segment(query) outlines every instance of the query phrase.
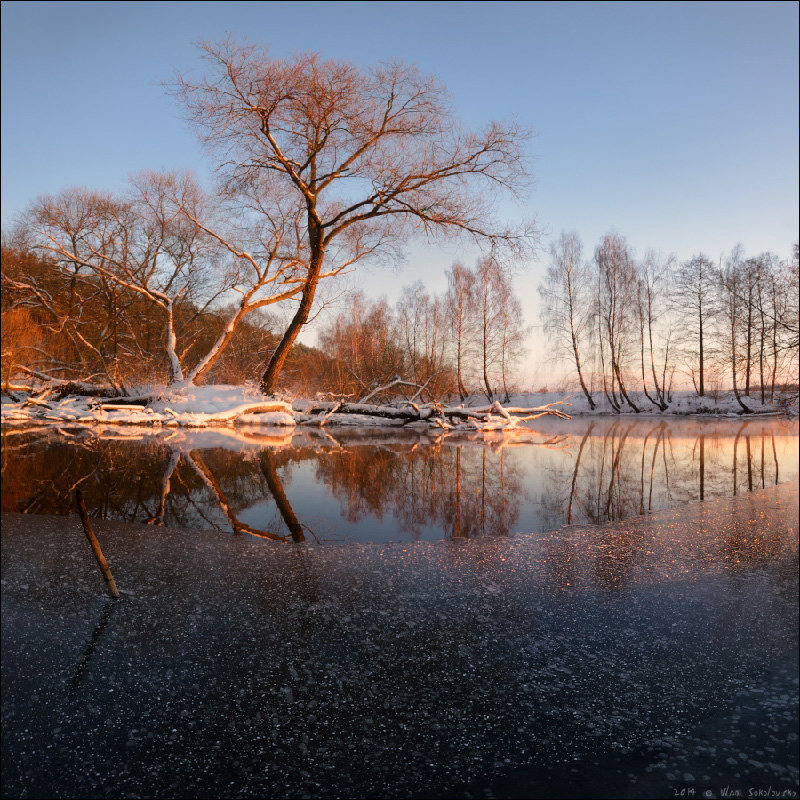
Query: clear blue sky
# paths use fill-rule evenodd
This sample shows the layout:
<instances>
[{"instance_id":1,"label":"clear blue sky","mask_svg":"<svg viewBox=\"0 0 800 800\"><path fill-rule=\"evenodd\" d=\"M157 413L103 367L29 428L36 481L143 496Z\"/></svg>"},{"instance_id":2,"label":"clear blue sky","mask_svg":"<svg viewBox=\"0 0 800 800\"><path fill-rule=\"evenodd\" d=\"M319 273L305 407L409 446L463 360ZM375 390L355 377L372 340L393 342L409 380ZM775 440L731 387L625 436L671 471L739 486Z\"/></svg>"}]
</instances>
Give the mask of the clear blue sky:
<instances>
[{"instance_id":1,"label":"clear blue sky","mask_svg":"<svg viewBox=\"0 0 800 800\"><path fill-rule=\"evenodd\" d=\"M5 229L36 195L74 184L116 189L130 172L145 168L190 168L207 175L205 157L160 84L174 69L191 70L199 66L194 41L231 35L270 45L277 54L313 50L367 64L393 55L443 77L464 120L474 125L514 114L537 133L529 148L537 184L521 212L536 216L547 234L578 229L588 249L613 225L639 252L649 247L686 257L703 250L714 258L740 240L748 252L771 249L786 257L798 235L798 3L485 3L2 3L2 223ZM413 247L407 267L389 280L379 272L367 277L366 287L395 297L395 287L427 274L432 290L444 287L442 272L456 252ZM526 306L531 323L536 322L534 288L543 267L539 263L520 284L530 296Z\"/></svg>"}]
</instances>

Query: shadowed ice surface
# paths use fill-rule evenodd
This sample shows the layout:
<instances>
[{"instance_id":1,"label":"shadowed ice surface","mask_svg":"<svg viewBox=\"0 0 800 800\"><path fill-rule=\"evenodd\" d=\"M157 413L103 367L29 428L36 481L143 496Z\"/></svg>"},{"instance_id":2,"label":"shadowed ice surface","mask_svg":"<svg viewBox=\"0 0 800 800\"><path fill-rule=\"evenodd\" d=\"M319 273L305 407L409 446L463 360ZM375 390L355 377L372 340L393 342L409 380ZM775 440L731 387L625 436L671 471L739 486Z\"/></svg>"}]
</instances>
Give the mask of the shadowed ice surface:
<instances>
[{"instance_id":1,"label":"shadowed ice surface","mask_svg":"<svg viewBox=\"0 0 800 800\"><path fill-rule=\"evenodd\" d=\"M718 798L725 790L797 791L798 483L760 489L760 439L750 439L750 466L737 460L738 495L590 526L583 511L561 530L508 537L297 547L226 534L98 520L95 527L123 596L111 602L76 519L4 513L2 541L2 768L4 796L359 797L451 796L672 797L683 789ZM628 508L628 485L621 473L608 508ZM652 445L640 443L636 456L648 480ZM570 493L569 469L550 484L553 492ZM634 506L649 494L630 494ZM720 444L720 464L731 456Z\"/></svg>"}]
</instances>

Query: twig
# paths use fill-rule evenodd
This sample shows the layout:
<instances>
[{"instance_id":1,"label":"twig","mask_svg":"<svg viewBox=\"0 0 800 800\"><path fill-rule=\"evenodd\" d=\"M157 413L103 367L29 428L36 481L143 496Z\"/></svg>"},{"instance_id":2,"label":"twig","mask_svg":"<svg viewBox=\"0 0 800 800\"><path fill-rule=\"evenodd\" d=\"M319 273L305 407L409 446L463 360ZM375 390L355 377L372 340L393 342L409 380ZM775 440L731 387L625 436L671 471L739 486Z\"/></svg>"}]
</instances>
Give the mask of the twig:
<instances>
[{"instance_id":1,"label":"twig","mask_svg":"<svg viewBox=\"0 0 800 800\"><path fill-rule=\"evenodd\" d=\"M403 385L409 386L420 389L424 388L415 383L397 378L387 384L374 389L358 401L359 404L365 403L374 396L394 386ZM411 399L415 399L417 395L416 395Z\"/></svg>"}]
</instances>

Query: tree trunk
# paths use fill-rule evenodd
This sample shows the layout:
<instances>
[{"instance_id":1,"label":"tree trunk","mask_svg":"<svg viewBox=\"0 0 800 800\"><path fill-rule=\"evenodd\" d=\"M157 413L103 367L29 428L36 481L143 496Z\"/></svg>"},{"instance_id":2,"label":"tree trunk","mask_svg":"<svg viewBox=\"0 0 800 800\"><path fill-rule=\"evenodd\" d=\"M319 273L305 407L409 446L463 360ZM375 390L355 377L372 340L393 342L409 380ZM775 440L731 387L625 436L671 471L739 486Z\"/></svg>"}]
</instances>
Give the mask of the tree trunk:
<instances>
[{"instance_id":1,"label":"tree trunk","mask_svg":"<svg viewBox=\"0 0 800 800\"><path fill-rule=\"evenodd\" d=\"M484 384L486 389L487 399L490 401L494 400L488 376L488 355L487 351L488 345L488 325L486 300L484 297L483 312L483 372Z\"/></svg>"},{"instance_id":2,"label":"tree trunk","mask_svg":"<svg viewBox=\"0 0 800 800\"><path fill-rule=\"evenodd\" d=\"M748 302L747 325L746 350L745 385L744 395L749 397L750 393L751 363L752 333L752 285L748 289Z\"/></svg>"},{"instance_id":3,"label":"tree trunk","mask_svg":"<svg viewBox=\"0 0 800 800\"><path fill-rule=\"evenodd\" d=\"M612 400L613 388L613 384L611 390L612 395L609 392L605 369L605 362L602 333L599 329L599 351L601 363L601 372L603 379L603 390L609 404L615 412L619 413L620 410L615 397ZM611 375L613 381L613 369Z\"/></svg>"},{"instance_id":4,"label":"tree trunk","mask_svg":"<svg viewBox=\"0 0 800 800\"><path fill-rule=\"evenodd\" d=\"M643 317L640 317L640 337L641 347L640 351L641 355L641 369L643 390L646 397L652 404L662 410L663 410L659 402L650 395L646 385L645 349L644 325L644 321ZM656 395L658 398L658 389L656 383ZM651 353L651 365L652 363L652 351Z\"/></svg>"},{"instance_id":5,"label":"tree trunk","mask_svg":"<svg viewBox=\"0 0 800 800\"><path fill-rule=\"evenodd\" d=\"M176 349L177 342L174 327L173 305L171 301L164 306L167 316L167 337L166 346L169 363L170 374L169 379L170 384L180 383L184 380L182 370Z\"/></svg>"},{"instance_id":6,"label":"tree trunk","mask_svg":"<svg viewBox=\"0 0 800 800\"><path fill-rule=\"evenodd\" d=\"M629 406L637 413L640 413L640 409L634 404L628 395L622 379L618 364L615 361L614 368L621 394L624 398Z\"/></svg>"},{"instance_id":7,"label":"tree trunk","mask_svg":"<svg viewBox=\"0 0 800 800\"><path fill-rule=\"evenodd\" d=\"M588 401L591 410L595 410L596 405L586 386L582 373L582 369L578 350L576 337L573 329L572 334L572 342L577 371L581 388Z\"/></svg>"},{"instance_id":8,"label":"tree trunk","mask_svg":"<svg viewBox=\"0 0 800 800\"><path fill-rule=\"evenodd\" d=\"M247 312L246 305L246 300L243 300L236 312L228 322L216 342L206 355L188 375L187 380L192 383L197 383L209 372L231 340L240 321L244 317Z\"/></svg>"},{"instance_id":9,"label":"tree trunk","mask_svg":"<svg viewBox=\"0 0 800 800\"><path fill-rule=\"evenodd\" d=\"M770 395L770 402L774 402L776 380L778 356L777 329L777 311L774 311L775 319L773 320L772 331L772 339L773 361L771 376Z\"/></svg>"},{"instance_id":10,"label":"tree trunk","mask_svg":"<svg viewBox=\"0 0 800 800\"><path fill-rule=\"evenodd\" d=\"M703 397L705 393L704 388L704 333L703 326L702 301L701 301L699 313L699 396Z\"/></svg>"},{"instance_id":11,"label":"tree trunk","mask_svg":"<svg viewBox=\"0 0 800 800\"><path fill-rule=\"evenodd\" d=\"M733 392L738 403L745 413L749 413L750 409L743 402L739 393L737 384L736 363L736 340L735 336L736 324L736 320L735 309L731 314L731 356ZM734 494L735 492L735 478L734 480Z\"/></svg>"},{"instance_id":12,"label":"tree trunk","mask_svg":"<svg viewBox=\"0 0 800 800\"><path fill-rule=\"evenodd\" d=\"M651 371L654 381L655 388L659 406L662 411L668 409L664 399L665 389L663 377L660 385L655 368L653 344L652 321L652 315L648 309L648 328ZM666 363L668 358L669 348L669 339L668 337L665 348L665 354L664 371L666 371Z\"/></svg>"},{"instance_id":13,"label":"tree trunk","mask_svg":"<svg viewBox=\"0 0 800 800\"><path fill-rule=\"evenodd\" d=\"M759 372L760 386L761 404L764 405L765 401L765 373L764 369L765 355L766 329L766 323L763 305L762 293L759 286L759 309L761 322L759 348Z\"/></svg>"},{"instance_id":14,"label":"tree trunk","mask_svg":"<svg viewBox=\"0 0 800 800\"><path fill-rule=\"evenodd\" d=\"M313 302L324 258L324 248L320 242L314 248L312 236L312 254L307 273L305 285L302 292L299 306L282 338L271 357L260 384L261 391L266 395L271 395L276 391L277 381L293 343L308 319ZM321 232L316 236L321 239Z\"/></svg>"},{"instance_id":15,"label":"tree trunk","mask_svg":"<svg viewBox=\"0 0 800 800\"><path fill-rule=\"evenodd\" d=\"M459 318L457 349L457 381L460 398L463 402L467 396L462 377L462 326L461 321Z\"/></svg>"}]
</instances>

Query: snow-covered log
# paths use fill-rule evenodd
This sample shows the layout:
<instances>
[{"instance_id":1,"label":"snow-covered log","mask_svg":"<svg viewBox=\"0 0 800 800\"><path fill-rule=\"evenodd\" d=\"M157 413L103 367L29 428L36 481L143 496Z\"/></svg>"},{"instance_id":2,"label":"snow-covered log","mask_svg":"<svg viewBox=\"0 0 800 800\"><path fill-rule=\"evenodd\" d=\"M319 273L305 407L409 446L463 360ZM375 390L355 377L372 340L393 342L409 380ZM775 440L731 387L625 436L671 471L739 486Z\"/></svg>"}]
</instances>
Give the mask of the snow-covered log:
<instances>
[{"instance_id":1,"label":"snow-covered log","mask_svg":"<svg viewBox=\"0 0 800 800\"><path fill-rule=\"evenodd\" d=\"M429 404L419 405L412 403L401 405L379 405L363 403L315 403L304 409L308 414L323 414L318 424L323 425L335 414L348 415L357 415L409 422L425 422L438 427L450 427L462 420L472 423L474 427L483 427L487 429L514 428L521 422L534 419L547 415L553 415L563 419L570 419L569 415L554 406L564 404L564 400L539 406L504 408L498 401L484 407L444 407L438 404Z\"/></svg>"},{"instance_id":2,"label":"snow-covered log","mask_svg":"<svg viewBox=\"0 0 800 800\"><path fill-rule=\"evenodd\" d=\"M565 419L571 419L569 415L554 406L569 405L566 401L558 401L539 406L527 407L504 407L497 401L490 405L479 407L468 407L460 406L443 408L442 412L444 416L467 419L485 419L495 413L510 422L515 415L525 415L521 418L516 418L520 421L537 418L549 414Z\"/></svg>"}]
</instances>

